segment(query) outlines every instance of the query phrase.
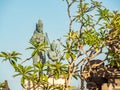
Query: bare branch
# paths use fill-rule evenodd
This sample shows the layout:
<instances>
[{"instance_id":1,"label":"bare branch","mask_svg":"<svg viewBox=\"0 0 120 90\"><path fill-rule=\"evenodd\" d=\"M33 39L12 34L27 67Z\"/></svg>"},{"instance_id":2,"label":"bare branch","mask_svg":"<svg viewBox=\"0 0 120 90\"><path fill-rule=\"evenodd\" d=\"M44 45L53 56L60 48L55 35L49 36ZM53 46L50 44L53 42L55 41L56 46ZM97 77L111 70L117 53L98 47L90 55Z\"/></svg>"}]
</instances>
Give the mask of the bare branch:
<instances>
[{"instance_id":1,"label":"bare branch","mask_svg":"<svg viewBox=\"0 0 120 90\"><path fill-rule=\"evenodd\" d=\"M77 67L84 61L88 60L89 58L89 60L96 57L97 56L102 53L102 49L98 52L97 52L94 54L90 56L84 58L79 62L76 64L76 68Z\"/></svg>"},{"instance_id":2,"label":"bare branch","mask_svg":"<svg viewBox=\"0 0 120 90\"><path fill-rule=\"evenodd\" d=\"M72 25L73 21L77 18L72 19L72 17L70 11L70 7L74 4L76 0L72 0L71 4L70 2L69 4L68 0L66 0L68 7L67 9L68 15L70 21L69 28L69 32L73 31L72 30Z\"/></svg>"}]
</instances>

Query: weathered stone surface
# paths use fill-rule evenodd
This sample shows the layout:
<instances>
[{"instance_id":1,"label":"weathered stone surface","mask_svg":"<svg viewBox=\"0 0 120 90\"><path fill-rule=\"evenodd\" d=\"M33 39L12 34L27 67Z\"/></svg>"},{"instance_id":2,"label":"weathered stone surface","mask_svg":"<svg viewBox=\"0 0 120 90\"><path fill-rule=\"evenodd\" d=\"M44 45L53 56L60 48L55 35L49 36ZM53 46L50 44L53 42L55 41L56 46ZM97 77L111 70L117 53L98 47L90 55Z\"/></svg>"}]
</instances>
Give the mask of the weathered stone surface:
<instances>
[{"instance_id":1,"label":"weathered stone surface","mask_svg":"<svg viewBox=\"0 0 120 90\"><path fill-rule=\"evenodd\" d=\"M44 34L43 29L43 24L41 20L38 20L38 23L36 24L36 28L34 32L32 37L31 37L30 41L33 41L39 44L45 43L49 42L47 41L48 39L47 34ZM34 55L33 58L33 63L42 62L43 64L46 60L45 52L44 51L40 51Z\"/></svg>"},{"instance_id":2,"label":"weathered stone surface","mask_svg":"<svg viewBox=\"0 0 120 90\"><path fill-rule=\"evenodd\" d=\"M120 86L118 85L114 85L114 87L112 83L111 82L108 86L108 83L104 83L102 86L102 89L100 90L120 90Z\"/></svg>"},{"instance_id":3,"label":"weathered stone surface","mask_svg":"<svg viewBox=\"0 0 120 90\"><path fill-rule=\"evenodd\" d=\"M61 54L59 49L58 46L54 40L53 41L50 45L50 49L48 51L48 58L52 61L54 62L57 61L61 58Z\"/></svg>"},{"instance_id":4,"label":"weathered stone surface","mask_svg":"<svg viewBox=\"0 0 120 90\"><path fill-rule=\"evenodd\" d=\"M88 63L87 63L84 69L84 72L86 72L86 76L85 73L83 76L85 79L87 83L87 88L90 90L120 90L120 68L119 68L115 66L108 65L104 65L101 60L92 60ZM117 88L112 88L115 86ZM104 84L105 82L106 84ZM105 85L107 84L107 86ZM112 87L111 85L112 83Z\"/></svg>"},{"instance_id":5,"label":"weathered stone surface","mask_svg":"<svg viewBox=\"0 0 120 90\"><path fill-rule=\"evenodd\" d=\"M3 90L10 90L10 88L9 88L7 80L5 80L5 83L2 89Z\"/></svg>"}]
</instances>

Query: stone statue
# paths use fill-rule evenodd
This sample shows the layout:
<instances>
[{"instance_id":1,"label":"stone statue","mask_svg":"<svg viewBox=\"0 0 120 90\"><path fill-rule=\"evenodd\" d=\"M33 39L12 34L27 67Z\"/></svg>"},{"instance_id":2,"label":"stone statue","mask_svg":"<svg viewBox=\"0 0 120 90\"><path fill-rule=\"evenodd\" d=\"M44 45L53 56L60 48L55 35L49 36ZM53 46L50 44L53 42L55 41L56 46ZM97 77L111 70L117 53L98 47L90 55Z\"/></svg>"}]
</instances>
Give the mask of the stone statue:
<instances>
[{"instance_id":1,"label":"stone statue","mask_svg":"<svg viewBox=\"0 0 120 90\"><path fill-rule=\"evenodd\" d=\"M35 30L33 35L31 39L29 40L34 41L40 44L45 43L49 42L48 41L47 42L48 38L47 34L44 34L43 29L43 24L41 20L38 20L38 23L36 25L36 30ZM46 60L45 52L44 51L40 51L34 55L33 58L33 63L35 63L39 62L44 63Z\"/></svg>"},{"instance_id":2,"label":"stone statue","mask_svg":"<svg viewBox=\"0 0 120 90\"><path fill-rule=\"evenodd\" d=\"M4 85L2 89L3 90L10 90L10 88L9 88L7 80L5 80ZM1 90L1 89L0 88L0 90Z\"/></svg>"},{"instance_id":3,"label":"stone statue","mask_svg":"<svg viewBox=\"0 0 120 90\"><path fill-rule=\"evenodd\" d=\"M58 47L58 46L54 40L53 41L50 45L50 50L48 50L48 58L53 62L54 62L60 59L61 57L60 51Z\"/></svg>"}]
</instances>

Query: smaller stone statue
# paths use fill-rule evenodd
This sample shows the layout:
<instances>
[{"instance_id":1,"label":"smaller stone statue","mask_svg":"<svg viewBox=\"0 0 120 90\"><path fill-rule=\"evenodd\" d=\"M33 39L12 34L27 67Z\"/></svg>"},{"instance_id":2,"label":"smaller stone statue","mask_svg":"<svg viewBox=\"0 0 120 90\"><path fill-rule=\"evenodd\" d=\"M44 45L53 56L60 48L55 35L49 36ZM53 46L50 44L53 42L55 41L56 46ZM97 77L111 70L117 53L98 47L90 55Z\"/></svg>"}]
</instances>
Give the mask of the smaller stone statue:
<instances>
[{"instance_id":1,"label":"smaller stone statue","mask_svg":"<svg viewBox=\"0 0 120 90\"><path fill-rule=\"evenodd\" d=\"M53 41L50 45L50 50L48 50L48 58L53 62L54 62L60 59L61 57L60 51L58 47L58 46L54 40Z\"/></svg>"}]
</instances>

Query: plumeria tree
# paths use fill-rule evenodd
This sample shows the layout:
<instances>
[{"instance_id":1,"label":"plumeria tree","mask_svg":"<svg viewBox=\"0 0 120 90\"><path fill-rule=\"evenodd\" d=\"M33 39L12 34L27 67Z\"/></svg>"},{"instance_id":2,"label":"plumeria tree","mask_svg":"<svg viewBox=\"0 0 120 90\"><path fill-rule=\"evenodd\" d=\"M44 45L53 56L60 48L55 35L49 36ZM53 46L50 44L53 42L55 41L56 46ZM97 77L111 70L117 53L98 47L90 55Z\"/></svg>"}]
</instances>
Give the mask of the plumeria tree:
<instances>
[{"instance_id":1,"label":"plumeria tree","mask_svg":"<svg viewBox=\"0 0 120 90\"><path fill-rule=\"evenodd\" d=\"M43 52L47 52L48 48L51 46L45 43L39 43L35 41L30 41L30 42L32 46L26 49L33 49L31 56L24 61L21 62L23 63L18 64L17 60L20 59L19 56L21 54L14 51L10 53L2 52L0 53L0 57L2 57L4 61L9 61L15 70L16 74L15 73L14 77L19 76L21 76L21 85L25 88L24 84L26 79L30 84L32 82L32 87L31 85L27 88L28 90L33 89L35 90L36 88L40 87L44 89L45 90L55 89L62 90L71 90L71 88L70 84L73 77L76 79L81 81L80 90L84 90L85 86L84 83L85 79L85 75L86 75L90 72L84 72L84 69L86 65L87 62L88 64L91 60L98 59L102 60L102 63L98 64L96 64L93 66L88 65L90 69L97 66L101 65L104 61L108 61L109 64L114 66L115 64L118 68L120 65L120 17L120 13L117 11L111 11L103 6L101 2L99 2L96 0L62 0L66 2L69 21L68 33L65 36L65 42L64 42L60 39L58 39L58 40L62 47L63 51L60 60L57 60L53 63L48 62L42 63L41 62L35 63L31 64L33 65L25 66L22 64L29 60L30 60L37 54L41 51ZM58 80L61 75L64 77L65 81L65 85L61 86L51 85L49 84L48 80L51 76ZM104 58L100 58L101 54L103 56L104 54ZM62 61L67 61L67 63L63 63ZM72 11L76 9L76 12Z\"/></svg>"},{"instance_id":2,"label":"plumeria tree","mask_svg":"<svg viewBox=\"0 0 120 90\"><path fill-rule=\"evenodd\" d=\"M120 24L120 15L118 11L114 11L112 12L108 9L103 6L101 2L99 2L96 0L62 0L65 1L67 4L67 9L69 21L69 25L68 30L69 28L68 34L64 37L66 37L66 43L62 42L62 40L58 39L61 44L63 47L64 55L68 63L68 73L66 79L65 90L69 90L69 88L72 77L77 76L80 78L81 84L81 89L83 90L84 88L84 79L85 79L83 75L88 75L83 73L83 71L86 64L87 63L101 55L105 55L104 56L103 62L107 60L109 64L120 66ZM103 63L101 63L94 66L89 66L89 68L96 67L102 64ZM75 14L73 10L77 10ZM100 60L102 59L100 58L99 58Z\"/></svg>"},{"instance_id":3,"label":"plumeria tree","mask_svg":"<svg viewBox=\"0 0 120 90\"><path fill-rule=\"evenodd\" d=\"M50 84L48 81L49 78L54 77L55 79L59 79L59 76L63 75L64 76L66 75L67 71L67 64L65 64L58 60L54 63L47 62L43 63L39 62L31 65L23 65L23 63L27 62L25 61L31 60L33 56L41 50L44 51L49 47L45 45L47 44L40 44L40 45L36 43L37 44L33 44L33 41L32 43L32 47L26 48L29 49L33 49L33 51L30 57L20 63L19 64L17 60L21 58L20 57L21 54L14 51L13 52L5 53L7 52L2 52L0 53L0 57L4 58L3 59L3 61L9 61L10 63L13 67L16 73L16 74L12 76L15 77L19 76L21 79L21 83L22 87L28 90L36 90L38 88L42 88L43 90L58 89L63 89L64 87L65 86L57 85L57 86L53 84ZM27 87L24 85L28 84L29 86ZM2 88L2 84L1 82L1 86Z\"/></svg>"}]
</instances>

